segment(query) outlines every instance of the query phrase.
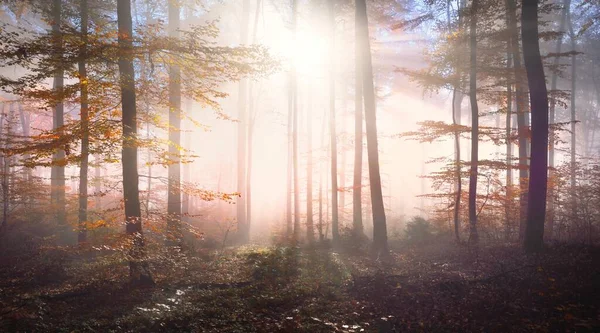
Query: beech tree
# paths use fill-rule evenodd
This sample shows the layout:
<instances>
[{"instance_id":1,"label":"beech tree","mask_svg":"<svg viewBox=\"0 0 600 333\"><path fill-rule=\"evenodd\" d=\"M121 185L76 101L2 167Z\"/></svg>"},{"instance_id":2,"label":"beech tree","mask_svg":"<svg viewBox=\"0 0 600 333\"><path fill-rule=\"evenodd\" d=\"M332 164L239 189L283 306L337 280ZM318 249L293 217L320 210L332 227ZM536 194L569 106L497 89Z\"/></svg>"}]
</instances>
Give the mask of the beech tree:
<instances>
[{"instance_id":1,"label":"beech tree","mask_svg":"<svg viewBox=\"0 0 600 333\"><path fill-rule=\"evenodd\" d=\"M544 69L539 46L538 9L538 0L523 0L522 7L522 28L521 32L523 43L523 55L528 82L532 116L531 170L529 182L527 220L524 242L525 249L530 252L539 251L543 246L544 225L546 214L546 204L548 169L548 127L549 123L548 116L548 99Z\"/></svg>"}]
</instances>

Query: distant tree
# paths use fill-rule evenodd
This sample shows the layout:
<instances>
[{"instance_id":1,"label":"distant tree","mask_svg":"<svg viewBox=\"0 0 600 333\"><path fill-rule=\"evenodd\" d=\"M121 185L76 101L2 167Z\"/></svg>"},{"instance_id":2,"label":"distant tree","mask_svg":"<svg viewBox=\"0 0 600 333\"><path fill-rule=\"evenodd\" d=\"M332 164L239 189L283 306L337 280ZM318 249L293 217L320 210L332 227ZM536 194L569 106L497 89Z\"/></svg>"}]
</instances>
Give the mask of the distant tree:
<instances>
[{"instance_id":1,"label":"distant tree","mask_svg":"<svg viewBox=\"0 0 600 333\"><path fill-rule=\"evenodd\" d=\"M479 111L477 97L477 15L479 0L473 0L471 5L469 41L470 59L470 68L469 81L470 85L469 92L472 118L471 135L471 159L469 185L469 213L470 229L469 242L477 244L479 240L477 229L477 202L476 198L477 194L479 151Z\"/></svg>"},{"instance_id":2,"label":"distant tree","mask_svg":"<svg viewBox=\"0 0 600 333\"><path fill-rule=\"evenodd\" d=\"M88 99L89 95L86 62L86 50L88 42L88 24L89 20L88 11L88 0L80 0L80 24L81 42L80 59L78 64L80 91L80 113L82 137L81 140L81 152L79 192L79 225L78 242L83 243L87 241L87 229L86 225L88 217L88 177L89 155L89 108Z\"/></svg>"},{"instance_id":3,"label":"distant tree","mask_svg":"<svg viewBox=\"0 0 600 333\"><path fill-rule=\"evenodd\" d=\"M331 165L330 171L331 175L331 200L332 218L331 222L332 232L332 239L334 246L339 245L339 218L338 195L337 141L337 139L335 105L335 77L334 64L336 63L334 57L335 33L335 22L334 1L328 1L327 4L328 17L330 33L329 78L329 110L330 114L329 117Z\"/></svg>"},{"instance_id":4,"label":"distant tree","mask_svg":"<svg viewBox=\"0 0 600 333\"><path fill-rule=\"evenodd\" d=\"M237 191L241 194L237 199L236 207L237 211L238 239L239 243L246 243L249 239L249 232L246 217L247 210L246 203L246 180L247 144L248 114L247 110L248 96L248 84L247 80L243 79L239 82L238 91L238 132L237 143L238 147L237 162ZM240 27L240 45L248 45L250 8L250 4L249 0L243 0L242 5L242 19Z\"/></svg>"},{"instance_id":5,"label":"distant tree","mask_svg":"<svg viewBox=\"0 0 600 333\"><path fill-rule=\"evenodd\" d=\"M181 70L177 63L172 63L169 67L169 128L168 133L169 139L168 154L171 161L168 165L167 212L167 243L175 245L180 245L182 238L181 222L182 214L181 191L181 119L182 115L181 108ZM179 38L180 34L180 2L175 0L170 0L168 3L168 33L171 38Z\"/></svg>"}]
</instances>

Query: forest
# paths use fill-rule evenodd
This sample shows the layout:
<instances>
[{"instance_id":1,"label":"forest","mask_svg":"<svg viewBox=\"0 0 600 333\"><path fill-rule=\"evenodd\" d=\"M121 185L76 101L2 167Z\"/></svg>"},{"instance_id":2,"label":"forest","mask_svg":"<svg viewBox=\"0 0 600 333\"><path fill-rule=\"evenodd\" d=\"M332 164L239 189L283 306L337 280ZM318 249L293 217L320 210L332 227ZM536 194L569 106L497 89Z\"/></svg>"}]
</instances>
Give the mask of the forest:
<instances>
[{"instance_id":1,"label":"forest","mask_svg":"<svg viewBox=\"0 0 600 333\"><path fill-rule=\"evenodd\" d=\"M600 0L1 0L0 15L0 332L600 332L600 132L600 41Z\"/></svg>"}]
</instances>

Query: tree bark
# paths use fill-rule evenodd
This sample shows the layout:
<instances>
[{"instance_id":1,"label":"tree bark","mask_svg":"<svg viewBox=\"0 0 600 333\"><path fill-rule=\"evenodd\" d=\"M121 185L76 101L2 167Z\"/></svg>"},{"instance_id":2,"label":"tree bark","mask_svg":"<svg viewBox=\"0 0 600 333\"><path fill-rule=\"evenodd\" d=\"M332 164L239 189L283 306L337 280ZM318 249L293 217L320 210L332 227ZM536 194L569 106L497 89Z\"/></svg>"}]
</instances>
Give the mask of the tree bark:
<instances>
[{"instance_id":1,"label":"tree bark","mask_svg":"<svg viewBox=\"0 0 600 333\"><path fill-rule=\"evenodd\" d=\"M543 63L540 55L538 25L538 0L523 0L522 17L522 36L524 61L528 79L532 117L532 127L531 154L528 209L524 243L525 251L532 252L541 250L543 246L544 223L546 211L547 177L548 158L547 154L548 144L548 100Z\"/></svg>"},{"instance_id":2,"label":"tree bark","mask_svg":"<svg viewBox=\"0 0 600 333\"><path fill-rule=\"evenodd\" d=\"M130 0L117 0L119 60L119 67L121 91L123 134L122 162L123 172L123 186L126 226L126 230L131 239L130 264L130 280L133 285L153 285L154 281L145 258L144 243L144 237L142 231L142 222L139 195L139 183L137 159L137 121L136 98L133 58L133 46L132 39L133 33Z\"/></svg>"},{"instance_id":3,"label":"tree bark","mask_svg":"<svg viewBox=\"0 0 600 333\"><path fill-rule=\"evenodd\" d=\"M380 256L388 256L388 252L387 229L385 211L382 192L379 159L377 130L376 117L376 102L370 44L369 29L366 0L356 0L360 34L358 41L360 44L361 56L363 60L363 87L368 159L373 222L373 254Z\"/></svg>"},{"instance_id":4,"label":"tree bark","mask_svg":"<svg viewBox=\"0 0 600 333\"><path fill-rule=\"evenodd\" d=\"M168 151L170 162L168 166L168 186L167 209L167 244L180 246L182 241L181 218L181 164L180 160L181 156L180 152L181 140L181 70L176 62L169 65L169 143ZM180 9L178 1L170 0L168 3L168 33L171 38L179 38L180 20Z\"/></svg>"},{"instance_id":5,"label":"tree bark","mask_svg":"<svg viewBox=\"0 0 600 333\"><path fill-rule=\"evenodd\" d=\"M87 58L88 28L88 0L81 0L80 4L81 32L82 44L80 52L80 59L78 64L80 87L80 113L82 133L81 148L80 180L79 185L79 224L78 243L83 243L87 241L87 226L86 228L88 205L88 176L89 154L89 121L88 98L88 87L86 63Z\"/></svg>"},{"instance_id":6,"label":"tree bark","mask_svg":"<svg viewBox=\"0 0 600 333\"><path fill-rule=\"evenodd\" d=\"M470 26L470 76L469 80L470 86L469 92L470 97L472 126L471 131L471 160L469 186L469 218L470 226L469 243L477 244L479 240L477 228L477 192L478 170L479 118L477 98L477 20L478 0L473 0L471 5Z\"/></svg>"}]
</instances>

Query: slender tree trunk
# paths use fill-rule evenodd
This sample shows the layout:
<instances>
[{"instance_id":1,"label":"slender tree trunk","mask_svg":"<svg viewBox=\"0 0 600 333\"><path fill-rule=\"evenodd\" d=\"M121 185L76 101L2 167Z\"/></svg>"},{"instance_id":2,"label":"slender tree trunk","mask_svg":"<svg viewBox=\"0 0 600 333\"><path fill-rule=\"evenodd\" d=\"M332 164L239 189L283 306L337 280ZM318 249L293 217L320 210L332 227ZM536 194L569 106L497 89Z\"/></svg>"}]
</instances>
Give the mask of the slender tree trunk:
<instances>
[{"instance_id":1,"label":"slender tree trunk","mask_svg":"<svg viewBox=\"0 0 600 333\"><path fill-rule=\"evenodd\" d=\"M101 163L101 159L99 155L95 155L95 164L94 171L95 171L94 175L95 195L94 193L95 199L95 207L98 212L102 209L102 186L101 167L100 169Z\"/></svg>"},{"instance_id":2,"label":"slender tree trunk","mask_svg":"<svg viewBox=\"0 0 600 333\"><path fill-rule=\"evenodd\" d=\"M460 139L460 132L458 127L460 124L460 120L457 116L457 109L460 109L460 103L457 99L457 91L454 87L452 95L452 111L453 125L457 128L454 133L455 151L456 195L454 205L454 212L453 214L455 238L457 242L460 242L460 212L462 192L462 177ZM462 93L459 99L462 100Z\"/></svg>"},{"instance_id":3,"label":"slender tree trunk","mask_svg":"<svg viewBox=\"0 0 600 333\"><path fill-rule=\"evenodd\" d=\"M30 116L29 112L26 114L23 109L22 103L18 104L20 120L22 127L22 134L26 142L30 141L29 136L30 138ZM25 165L24 170L24 179L28 182L32 182L32 168L26 167ZM29 209L33 203L33 197L29 197L25 199L25 204ZM23 155L23 160L28 161L31 156L28 152Z\"/></svg>"},{"instance_id":4,"label":"slender tree trunk","mask_svg":"<svg viewBox=\"0 0 600 333\"><path fill-rule=\"evenodd\" d=\"M81 0L80 5L82 43L81 50L81 58L78 64L80 86L80 113L82 133L81 150L81 155L79 191L79 224L78 243L83 243L87 241L87 229L86 224L87 220L88 200L88 175L89 153L89 122L88 99L88 88L86 62L87 56L88 12L88 0Z\"/></svg>"},{"instance_id":5,"label":"slender tree trunk","mask_svg":"<svg viewBox=\"0 0 600 333\"><path fill-rule=\"evenodd\" d=\"M548 189L548 196L549 200L548 207L547 229L545 233L547 239L552 239L553 235L555 210L554 186L553 184ZM554 181L555 175L555 147L556 135L553 127L550 127L549 144L549 167L550 179ZM565 30L567 11L567 5L571 0L564 0L562 12L560 21L559 30L561 34L558 38L555 53L560 54L562 50L563 38L562 32ZM555 123L556 98L552 98L550 101L549 120L550 126ZM557 88L558 75L554 72L551 79L551 91L555 92ZM557 68L560 62L560 56L555 56L553 63L554 67Z\"/></svg>"},{"instance_id":6,"label":"slender tree trunk","mask_svg":"<svg viewBox=\"0 0 600 333\"><path fill-rule=\"evenodd\" d=\"M313 202L313 146L312 111L312 107L307 110L306 114L307 124L307 139L308 143L307 146L308 150L307 155L307 222L307 239L310 244L314 242ZM309 99L311 99L308 103L312 102L312 97L312 93Z\"/></svg>"},{"instance_id":7,"label":"slender tree trunk","mask_svg":"<svg viewBox=\"0 0 600 333\"><path fill-rule=\"evenodd\" d=\"M479 240L477 228L477 202L476 198L477 194L478 168L479 120L479 116L477 98L477 20L478 0L473 0L471 5L470 28L470 76L469 80L470 84L470 97L472 125L471 134L471 160L469 186L469 216L470 226L469 243L477 244Z\"/></svg>"},{"instance_id":8,"label":"slender tree trunk","mask_svg":"<svg viewBox=\"0 0 600 333\"><path fill-rule=\"evenodd\" d=\"M330 48L329 89L330 128L331 169L331 190L332 198L331 202L332 206L332 218L331 222L332 228L332 240L334 247L339 245L339 224L338 190L337 165L337 137L336 126L335 103L335 33L335 20L334 5L332 1L328 1L328 8L330 35Z\"/></svg>"},{"instance_id":9,"label":"slender tree trunk","mask_svg":"<svg viewBox=\"0 0 600 333\"><path fill-rule=\"evenodd\" d=\"M355 114L354 143L355 147L353 182L353 231L355 236L364 236L364 230L362 216L362 186L363 146L363 97L362 80L363 72L362 65L364 61L361 56L362 51L358 42L360 35L360 19L359 6L356 6L355 15Z\"/></svg>"},{"instance_id":10,"label":"slender tree trunk","mask_svg":"<svg viewBox=\"0 0 600 333\"><path fill-rule=\"evenodd\" d=\"M525 249L529 252L541 250L543 243L544 223L546 211L546 202L548 155L547 157L548 143L548 98L542 59L540 54L538 26L538 0L523 0L522 17L522 33L524 61L528 79L532 117L532 138L528 208L524 244Z\"/></svg>"},{"instance_id":11,"label":"slender tree trunk","mask_svg":"<svg viewBox=\"0 0 600 333\"><path fill-rule=\"evenodd\" d=\"M247 207L246 218L248 230L250 230L252 223L252 177L253 155L253 143L254 129L257 111L255 105L256 105L253 90L254 85L251 81L249 84L249 99L248 103L249 105L248 144L248 152L246 188L247 197L246 202ZM254 21L252 43L257 44L257 37L258 23L260 15L261 4L261 0L257 0Z\"/></svg>"},{"instance_id":12,"label":"slender tree trunk","mask_svg":"<svg viewBox=\"0 0 600 333\"><path fill-rule=\"evenodd\" d=\"M190 216L191 198L189 191L183 191L182 196L182 218L184 221L189 222L191 218ZM186 122L185 127L187 131L184 134L184 148L189 151L191 148L191 139L193 128L192 122ZM183 170L183 180L185 184L189 187L192 183L191 176L192 163L189 161L182 166ZM188 101L188 112L191 112L191 102Z\"/></svg>"},{"instance_id":13,"label":"slender tree trunk","mask_svg":"<svg viewBox=\"0 0 600 333\"><path fill-rule=\"evenodd\" d=\"M246 216L246 172L247 150L247 138L248 116L247 112L248 90L248 79L242 79L239 84L238 97L238 108L239 114L238 131L237 136L238 154L237 158L238 162L237 167L237 187L240 194L237 200L238 241L243 244L249 242L249 233ZM243 0L242 17L240 36L241 45L248 45L248 32L250 16L250 4L249 0Z\"/></svg>"},{"instance_id":14,"label":"slender tree trunk","mask_svg":"<svg viewBox=\"0 0 600 333\"><path fill-rule=\"evenodd\" d=\"M527 137L528 127L528 115L526 114L527 102L525 93L522 86L524 81L522 74L523 69L521 63L521 57L519 49L519 39L516 14L516 5L515 0L507 0L508 14L510 24L513 66L515 75L516 109L517 115L519 158L519 185L520 189L519 238L523 239L527 216L528 178L528 141Z\"/></svg>"},{"instance_id":15,"label":"slender tree trunk","mask_svg":"<svg viewBox=\"0 0 600 333\"><path fill-rule=\"evenodd\" d=\"M507 107L505 123L506 127L505 133L506 139L506 186L505 215L505 239L507 242L510 238L511 216L511 208L513 204L512 193L513 180L512 167L512 129L511 122L513 110L512 107L513 96L512 91L512 85L509 80L507 83L507 101L506 107ZM512 62L512 55L510 50L511 46L510 35L507 45L507 70L508 78L511 70Z\"/></svg>"},{"instance_id":16,"label":"slender tree trunk","mask_svg":"<svg viewBox=\"0 0 600 333\"><path fill-rule=\"evenodd\" d=\"M130 0L117 0L119 57L119 71L120 75L123 133L122 163L123 169L123 187L125 208L126 228L127 233L131 238L132 246L130 256L130 277L132 284L141 285L153 285L154 281L150 272L148 264L145 260L144 241L142 230L142 222L139 195L139 181L137 163L137 120L135 82L133 59L133 46L132 39L133 33Z\"/></svg>"},{"instance_id":17,"label":"slender tree trunk","mask_svg":"<svg viewBox=\"0 0 600 333\"><path fill-rule=\"evenodd\" d=\"M177 63L171 63L169 67L169 145L168 149L170 162L168 168L167 229L167 244L180 246L182 241L181 218L181 164L180 160L181 156L180 152L181 140L181 71ZM178 1L168 1L168 33L170 37L179 38L180 20L180 7Z\"/></svg>"},{"instance_id":18,"label":"slender tree trunk","mask_svg":"<svg viewBox=\"0 0 600 333\"><path fill-rule=\"evenodd\" d=\"M2 175L1 183L2 189L3 210L2 225L2 229L6 228L8 224L9 212L9 184L8 180L9 172L9 164L8 157L3 153L0 162L1 163L0 168ZM0 134L4 133L4 121L6 118L5 108L7 103L2 103L2 112L0 116ZM11 127L8 125L5 127L7 128L6 139L4 143L3 148L8 148L8 140L9 136L8 129Z\"/></svg>"},{"instance_id":19,"label":"slender tree trunk","mask_svg":"<svg viewBox=\"0 0 600 333\"><path fill-rule=\"evenodd\" d=\"M151 149L147 149L147 168L148 176L146 192L145 205L145 214L146 218L150 218L150 202L152 186L152 162L151 164L152 158L152 153ZM148 122L146 125L146 133L147 139L151 140L150 139L151 135L150 134L150 125Z\"/></svg>"},{"instance_id":20,"label":"slender tree trunk","mask_svg":"<svg viewBox=\"0 0 600 333\"><path fill-rule=\"evenodd\" d=\"M51 185L52 193L52 202L57 206L57 221L59 225L66 225L65 192L65 167L57 164L65 159L65 151L62 149L58 149L53 156L54 165L52 167ZM54 107L53 128L61 133L64 125L64 106L62 100L62 93L64 85L64 69L58 68L54 75L54 90L59 95L59 99ZM52 29L57 58L62 58L62 48L63 40L61 28L62 16L62 0L53 0L52 15L53 16Z\"/></svg>"},{"instance_id":21,"label":"slender tree trunk","mask_svg":"<svg viewBox=\"0 0 600 333\"><path fill-rule=\"evenodd\" d=\"M298 123L299 119L298 110L298 93L297 82L296 65L294 61L292 65L291 74L291 85L293 100L292 99L293 115L293 171L294 193L294 224L293 237L294 241L298 241L300 233L300 199L299 176L299 167L298 163L299 151L299 146L298 142L299 138L299 132ZM292 31L294 43L296 39L298 0L292 0Z\"/></svg>"},{"instance_id":22,"label":"slender tree trunk","mask_svg":"<svg viewBox=\"0 0 600 333\"><path fill-rule=\"evenodd\" d=\"M367 139L367 148L369 167L369 173L373 223L373 254L380 256L386 256L388 252L387 231L385 211L382 192L379 159L377 130L376 117L376 101L370 44L369 30L366 0L356 0L360 35L359 41L363 63L363 84L364 104Z\"/></svg>"},{"instance_id":23,"label":"slender tree trunk","mask_svg":"<svg viewBox=\"0 0 600 333\"><path fill-rule=\"evenodd\" d=\"M289 77L288 88L288 113L287 136L288 141L287 148L287 162L286 179L287 183L286 190L286 233L287 237L291 237L293 232L292 215L292 177L293 161L292 146L293 148L292 140L293 136L292 131L293 107L293 101L291 73L290 73Z\"/></svg>"},{"instance_id":24,"label":"slender tree trunk","mask_svg":"<svg viewBox=\"0 0 600 333\"><path fill-rule=\"evenodd\" d=\"M323 151L325 150L326 142L325 144L327 117L325 112L323 116L322 126L321 133L321 142L320 146L321 148L321 152L319 162L319 222L318 226L319 234L319 238L321 242L324 240L325 236L323 232L323 161ZM327 217L327 213L325 213L325 220Z\"/></svg>"},{"instance_id":25,"label":"slender tree trunk","mask_svg":"<svg viewBox=\"0 0 600 333\"><path fill-rule=\"evenodd\" d=\"M565 0L565 9L567 12L567 16L569 28L569 35L573 54L571 56L571 97L570 101L571 107L570 106L571 124L571 141L570 162L571 166L570 175L571 201L572 218L576 221L578 216L576 186L576 171L577 167L576 158L577 153L576 150L576 140L577 136L576 129L576 73L577 63L575 34L573 28L570 6L571 2L570 0Z\"/></svg>"}]
</instances>

